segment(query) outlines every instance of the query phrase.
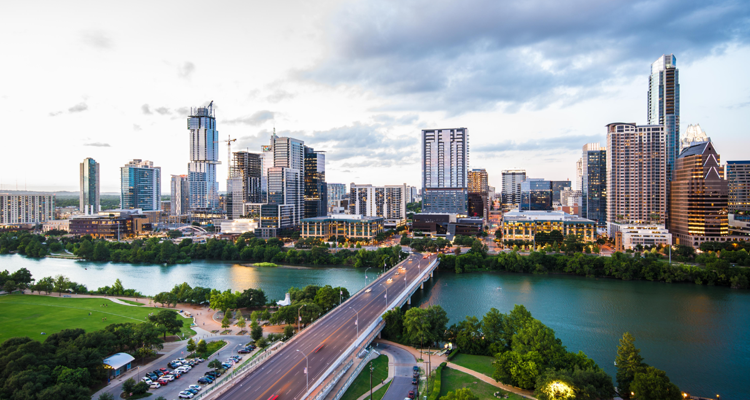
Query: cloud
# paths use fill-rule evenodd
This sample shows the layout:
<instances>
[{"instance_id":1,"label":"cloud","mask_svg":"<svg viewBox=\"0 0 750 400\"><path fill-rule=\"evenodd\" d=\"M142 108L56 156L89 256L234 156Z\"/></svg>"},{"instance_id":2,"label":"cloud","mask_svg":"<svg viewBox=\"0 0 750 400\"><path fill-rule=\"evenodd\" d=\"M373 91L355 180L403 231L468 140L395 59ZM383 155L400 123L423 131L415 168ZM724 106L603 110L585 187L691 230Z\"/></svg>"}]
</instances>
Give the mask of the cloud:
<instances>
[{"instance_id":1,"label":"cloud","mask_svg":"<svg viewBox=\"0 0 750 400\"><path fill-rule=\"evenodd\" d=\"M568 135L566 136L560 136L523 141L512 141L508 140L491 144L485 144L476 146L472 146L472 152L480 153L496 153L526 151L572 151L574 150L581 151L584 143L606 143L606 137L603 135Z\"/></svg>"},{"instance_id":2,"label":"cloud","mask_svg":"<svg viewBox=\"0 0 750 400\"><path fill-rule=\"evenodd\" d=\"M142 129L140 125L134 124L133 125L133 130L136 131L142 131Z\"/></svg>"},{"instance_id":3,"label":"cloud","mask_svg":"<svg viewBox=\"0 0 750 400\"><path fill-rule=\"evenodd\" d=\"M59 111L55 112L50 112L49 115L50 116L54 117L59 115L63 113L63 111Z\"/></svg>"},{"instance_id":4,"label":"cloud","mask_svg":"<svg viewBox=\"0 0 750 400\"><path fill-rule=\"evenodd\" d=\"M150 107L148 104L143 104L141 107L143 114L148 114L146 115L152 114L152 110L151 112Z\"/></svg>"},{"instance_id":5,"label":"cloud","mask_svg":"<svg viewBox=\"0 0 750 400\"><path fill-rule=\"evenodd\" d=\"M262 110L256 112L250 116L237 118L223 121L223 123L230 124L243 124L255 126L261 125L263 123L270 120L273 120L275 116L274 112L267 110Z\"/></svg>"},{"instance_id":6,"label":"cloud","mask_svg":"<svg viewBox=\"0 0 750 400\"><path fill-rule=\"evenodd\" d=\"M84 43L97 49L104 50L108 50L114 48L114 43L110 36L104 31L100 30L89 30L81 33L81 38Z\"/></svg>"},{"instance_id":7,"label":"cloud","mask_svg":"<svg viewBox=\"0 0 750 400\"><path fill-rule=\"evenodd\" d=\"M189 79L195 70L195 65L191 62L188 61L178 68L178 76L184 79Z\"/></svg>"},{"instance_id":8,"label":"cloud","mask_svg":"<svg viewBox=\"0 0 750 400\"><path fill-rule=\"evenodd\" d=\"M729 44L750 42L750 7L742 0L706 2L698 0L616 1L573 0L565 2L549 0L498 1L494 0L469 0L462 2L419 0L404 2L365 1L347 3L325 23L328 52L314 67L295 72L296 78L330 86L358 86L385 98L383 110L444 110L451 114L501 107L513 112L522 107L540 109L555 103L569 104L605 95L621 80L649 74L649 65L665 52L676 54L679 66L723 51Z\"/></svg>"},{"instance_id":9,"label":"cloud","mask_svg":"<svg viewBox=\"0 0 750 400\"><path fill-rule=\"evenodd\" d=\"M83 102L82 102L73 106L68 109L68 112L73 113L82 112L87 110L88 108L87 104Z\"/></svg>"},{"instance_id":10,"label":"cloud","mask_svg":"<svg viewBox=\"0 0 750 400\"><path fill-rule=\"evenodd\" d=\"M85 143L84 146L97 147L111 147L108 143L94 142L92 143Z\"/></svg>"},{"instance_id":11,"label":"cloud","mask_svg":"<svg viewBox=\"0 0 750 400\"><path fill-rule=\"evenodd\" d=\"M296 95L280 89L278 90L266 97L266 100L272 103L277 103L283 100L290 99L294 98Z\"/></svg>"},{"instance_id":12,"label":"cloud","mask_svg":"<svg viewBox=\"0 0 750 400\"><path fill-rule=\"evenodd\" d=\"M166 107L159 107L154 110L161 115L167 115L171 114L170 110Z\"/></svg>"},{"instance_id":13,"label":"cloud","mask_svg":"<svg viewBox=\"0 0 750 400\"><path fill-rule=\"evenodd\" d=\"M374 121L383 123L391 125L411 125L419 120L419 116L416 114L409 114L398 117L386 114L379 114L372 117Z\"/></svg>"}]
</instances>

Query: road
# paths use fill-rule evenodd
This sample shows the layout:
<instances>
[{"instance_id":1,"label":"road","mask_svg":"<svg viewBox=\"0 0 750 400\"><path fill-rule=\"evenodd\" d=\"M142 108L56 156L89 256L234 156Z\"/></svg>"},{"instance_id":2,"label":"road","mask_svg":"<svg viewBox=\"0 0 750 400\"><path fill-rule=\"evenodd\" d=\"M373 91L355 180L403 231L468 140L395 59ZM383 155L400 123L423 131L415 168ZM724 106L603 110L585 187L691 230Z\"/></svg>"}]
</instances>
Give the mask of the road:
<instances>
[{"instance_id":1,"label":"road","mask_svg":"<svg viewBox=\"0 0 750 400\"><path fill-rule=\"evenodd\" d=\"M409 392L413 389L416 393L417 385L412 385L413 367L417 365L416 360L412 354L405 350L395 346L391 346L381 343L379 347L385 350L394 357L395 375L387 391L382 399L385 400L401 400L405 399Z\"/></svg>"},{"instance_id":2,"label":"road","mask_svg":"<svg viewBox=\"0 0 750 400\"><path fill-rule=\"evenodd\" d=\"M225 362L230 355L237 355L241 345L245 344L250 340L249 337L235 336L224 336L206 339L208 343L217 340L225 340L228 344L208 359L192 368L188 373L158 389L150 389L149 392L153 393L152 397L156 397L161 396L168 399L174 399L178 398L179 392L184 391L190 385L196 385L205 386L197 383L198 379L211 369L207 366L209 361L215 358ZM185 357L188 353L186 346L168 357L163 357L141 368L132 378L138 381L143 377L145 372L149 372L163 367L168 368L167 363L179 357ZM122 392L122 381L105 391L110 393L117 399ZM247 358L250 354L242 354L243 360Z\"/></svg>"},{"instance_id":3,"label":"road","mask_svg":"<svg viewBox=\"0 0 750 400\"><path fill-rule=\"evenodd\" d=\"M403 264L407 271L396 276L397 269L393 268L380 276L371 287L371 293L361 292L356 295L345 305L332 310L318 323L300 332L296 338L244 379L235 383L233 387L218 398L222 400L256 399L267 400L277 395L279 400L299 399L309 390L304 371L309 363L309 385L312 386L346 349L353 343L357 336L357 319L360 333L393 305L392 301L404 291L405 287L416 279L420 267L426 267L434 260L434 256L427 259L418 254L412 254ZM392 282L386 283L388 278L393 278Z\"/></svg>"}]
</instances>

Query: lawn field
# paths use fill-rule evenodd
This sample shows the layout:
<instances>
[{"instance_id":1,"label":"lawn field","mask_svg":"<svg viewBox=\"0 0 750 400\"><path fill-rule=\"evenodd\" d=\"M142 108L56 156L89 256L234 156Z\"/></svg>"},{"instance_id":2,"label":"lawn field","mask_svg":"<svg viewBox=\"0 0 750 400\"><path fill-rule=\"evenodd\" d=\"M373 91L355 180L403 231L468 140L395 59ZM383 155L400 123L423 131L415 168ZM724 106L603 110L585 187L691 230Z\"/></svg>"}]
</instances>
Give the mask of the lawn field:
<instances>
[{"instance_id":1,"label":"lawn field","mask_svg":"<svg viewBox=\"0 0 750 400\"><path fill-rule=\"evenodd\" d=\"M459 353L450 361L453 363L491 377L494 371L492 363L495 359L489 356L469 355L467 354Z\"/></svg>"},{"instance_id":2,"label":"lawn field","mask_svg":"<svg viewBox=\"0 0 750 400\"><path fill-rule=\"evenodd\" d=\"M0 297L0 331L0 343L12 337L20 337L27 336L35 340L42 341L50 334L66 329L81 328L88 332L102 329L110 324L130 322L137 323L144 322L147 315L161 310L155 308L147 307L138 307L121 305L102 298L67 298L46 296L13 294ZM195 334L189 327L192 320L184 318L184 325L182 331L187 337ZM40 335L43 331L47 335Z\"/></svg>"},{"instance_id":3,"label":"lawn field","mask_svg":"<svg viewBox=\"0 0 750 400\"><path fill-rule=\"evenodd\" d=\"M369 362L352 383L340 400L355 400L370 390L370 379ZM386 355L381 355L373 360L372 363L374 370L372 376L372 382L373 386L380 384L380 382L388 377L388 359ZM372 397L375 397L374 392Z\"/></svg>"},{"instance_id":4,"label":"lawn field","mask_svg":"<svg viewBox=\"0 0 750 400\"><path fill-rule=\"evenodd\" d=\"M494 386L488 384L468 374L446 367L442 369L441 382L441 386L440 397L447 395L448 392L463 388L469 388L475 396L481 399L490 399L495 398L493 394L499 392L509 394L509 400L521 400L524 398L514 394L510 393Z\"/></svg>"}]
</instances>

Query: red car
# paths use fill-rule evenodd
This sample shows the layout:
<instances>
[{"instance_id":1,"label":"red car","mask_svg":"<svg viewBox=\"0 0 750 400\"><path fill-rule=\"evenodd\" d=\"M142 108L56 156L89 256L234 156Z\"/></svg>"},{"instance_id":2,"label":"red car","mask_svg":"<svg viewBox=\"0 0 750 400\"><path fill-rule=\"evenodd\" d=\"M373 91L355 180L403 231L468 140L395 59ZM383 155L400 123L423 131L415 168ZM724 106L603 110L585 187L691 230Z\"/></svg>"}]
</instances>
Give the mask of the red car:
<instances>
[{"instance_id":1,"label":"red car","mask_svg":"<svg viewBox=\"0 0 750 400\"><path fill-rule=\"evenodd\" d=\"M414 399L415 397L415 392L413 391L409 391L408 396L409 399Z\"/></svg>"},{"instance_id":2,"label":"red car","mask_svg":"<svg viewBox=\"0 0 750 400\"><path fill-rule=\"evenodd\" d=\"M170 382L165 379L159 379L157 382L163 386L167 385Z\"/></svg>"}]
</instances>

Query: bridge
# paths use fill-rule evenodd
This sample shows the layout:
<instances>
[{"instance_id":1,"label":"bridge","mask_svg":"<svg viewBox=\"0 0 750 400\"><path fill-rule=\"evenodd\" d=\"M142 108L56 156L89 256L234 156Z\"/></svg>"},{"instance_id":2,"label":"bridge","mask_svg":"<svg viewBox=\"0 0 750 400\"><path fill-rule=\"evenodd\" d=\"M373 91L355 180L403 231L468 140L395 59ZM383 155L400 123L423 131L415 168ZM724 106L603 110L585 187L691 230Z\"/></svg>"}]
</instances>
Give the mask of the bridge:
<instances>
[{"instance_id":1,"label":"bridge","mask_svg":"<svg viewBox=\"0 0 750 400\"><path fill-rule=\"evenodd\" d=\"M382 315L389 310L411 302L411 296L431 278L438 264L436 256L424 257L419 254L412 254L396 266L383 274L342 304L296 335L252 371L228 384L226 388L212 391L212 395L205 397L226 400L252 399L263 400L274 398L279 400L322 399L337 395L331 391L342 385L341 376L355 364L362 364L358 356L380 332L384 326Z\"/></svg>"}]
</instances>

